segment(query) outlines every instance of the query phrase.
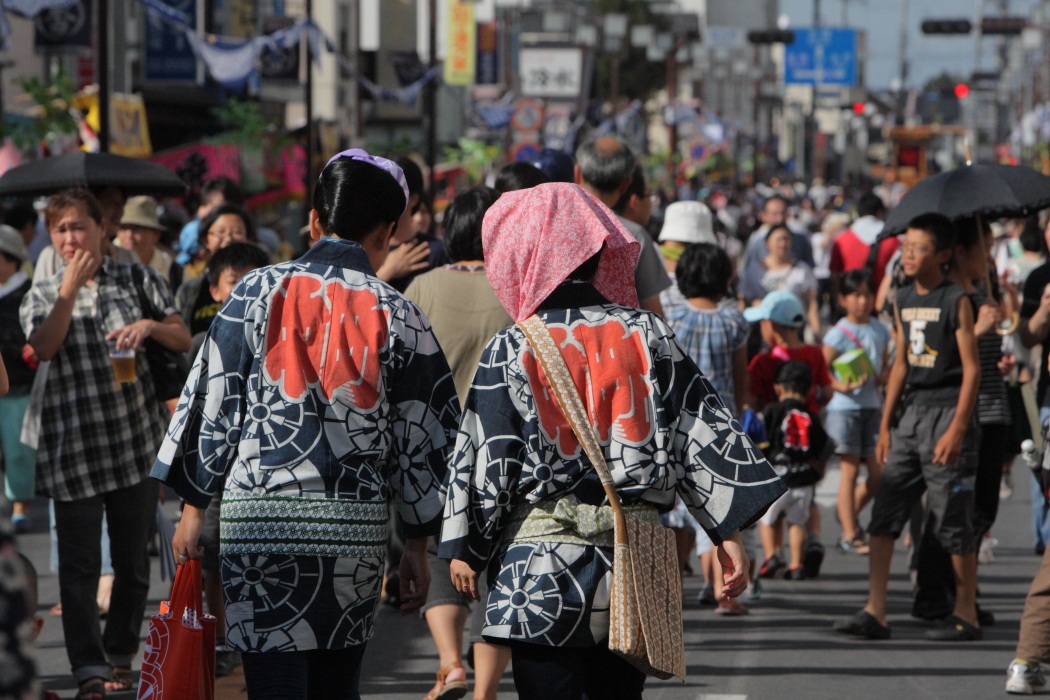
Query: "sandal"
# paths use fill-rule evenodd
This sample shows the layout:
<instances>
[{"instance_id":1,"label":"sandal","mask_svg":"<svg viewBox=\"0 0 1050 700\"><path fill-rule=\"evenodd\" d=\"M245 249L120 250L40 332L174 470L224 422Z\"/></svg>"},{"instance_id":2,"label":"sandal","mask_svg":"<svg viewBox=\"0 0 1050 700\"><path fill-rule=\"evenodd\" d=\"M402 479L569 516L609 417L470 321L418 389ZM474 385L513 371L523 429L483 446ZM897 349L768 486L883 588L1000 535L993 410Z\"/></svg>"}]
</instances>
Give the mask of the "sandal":
<instances>
[{"instance_id":1,"label":"sandal","mask_svg":"<svg viewBox=\"0 0 1050 700\"><path fill-rule=\"evenodd\" d=\"M136 686L133 674L130 668L113 667L110 680L105 681L105 688L106 692L117 693L131 692L136 690Z\"/></svg>"},{"instance_id":2,"label":"sandal","mask_svg":"<svg viewBox=\"0 0 1050 700\"><path fill-rule=\"evenodd\" d=\"M461 662L454 662L440 669L437 673L437 681L435 685L422 700L457 700L465 695L468 691L467 683L464 670L464 680L445 682L447 675L456 669L463 669Z\"/></svg>"},{"instance_id":3,"label":"sandal","mask_svg":"<svg viewBox=\"0 0 1050 700\"><path fill-rule=\"evenodd\" d=\"M106 694L105 681L101 678L92 678L85 681L79 685L78 693L75 697L76 700L105 700Z\"/></svg>"}]
</instances>

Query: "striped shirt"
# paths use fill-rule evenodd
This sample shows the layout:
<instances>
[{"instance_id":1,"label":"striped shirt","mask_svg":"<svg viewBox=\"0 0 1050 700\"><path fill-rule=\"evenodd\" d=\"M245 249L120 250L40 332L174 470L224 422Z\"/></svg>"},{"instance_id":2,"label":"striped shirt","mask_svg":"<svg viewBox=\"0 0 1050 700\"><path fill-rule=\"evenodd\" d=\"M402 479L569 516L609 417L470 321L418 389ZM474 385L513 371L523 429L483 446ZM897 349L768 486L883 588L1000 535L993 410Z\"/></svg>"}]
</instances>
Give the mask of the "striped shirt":
<instances>
[{"instance_id":1,"label":"striped shirt","mask_svg":"<svg viewBox=\"0 0 1050 700\"><path fill-rule=\"evenodd\" d=\"M976 412L978 423L982 425L1008 425L1012 423L1004 378L997 365L1002 356L1002 338L993 329L981 336L977 336L977 341L980 371L980 384ZM978 290L969 295L975 306L975 318L981 306L986 302L984 291Z\"/></svg>"}]
</instances>

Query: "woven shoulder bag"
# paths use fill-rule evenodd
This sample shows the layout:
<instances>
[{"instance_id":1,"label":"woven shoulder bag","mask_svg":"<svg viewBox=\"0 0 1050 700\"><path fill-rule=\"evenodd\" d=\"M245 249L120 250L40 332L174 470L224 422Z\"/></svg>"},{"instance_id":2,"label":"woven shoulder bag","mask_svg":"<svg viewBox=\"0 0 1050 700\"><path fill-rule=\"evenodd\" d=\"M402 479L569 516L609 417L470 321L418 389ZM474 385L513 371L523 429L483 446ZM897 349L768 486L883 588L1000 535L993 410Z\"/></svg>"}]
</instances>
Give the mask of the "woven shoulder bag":
<instances>
[{"instance_id":1,"label":"woven shoulder bag","mask_svg":"<svg viewBox=\"0 0 1050 700\"><path fill-rule=\"evenodd\" d=\"M681 583L676 564L677 560L674 538L670 530L658 524L648 523L624 511L597 437L560 351L544 321L535 314L519 324L537 355L562 410L601 481L614 514L614 556L608 648L646 674L662 679L685 678Z\"/></svg>"}]
</instances>

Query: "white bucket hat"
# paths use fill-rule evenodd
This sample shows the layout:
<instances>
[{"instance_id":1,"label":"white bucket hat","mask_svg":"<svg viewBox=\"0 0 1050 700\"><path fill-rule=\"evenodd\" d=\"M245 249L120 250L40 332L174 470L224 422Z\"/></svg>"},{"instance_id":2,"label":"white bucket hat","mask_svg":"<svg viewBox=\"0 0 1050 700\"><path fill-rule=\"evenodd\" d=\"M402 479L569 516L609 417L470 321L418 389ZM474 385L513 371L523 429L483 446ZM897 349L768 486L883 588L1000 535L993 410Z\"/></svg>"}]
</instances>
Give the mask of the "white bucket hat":
<instances>
[{"instance_id":1,"label":"white bucket hat","mask_svg":"<svg viewBox=\"0 0 1050 700\"><path fill-rule=\"evenodd\" d=\"M696 201L680 201L669 204L665 211L664 222L659 235L659 242L665 242L670 241L690 244L695 243L717 243L713 228L712 213L706 205Z\"/></svg>"}]
</instances>

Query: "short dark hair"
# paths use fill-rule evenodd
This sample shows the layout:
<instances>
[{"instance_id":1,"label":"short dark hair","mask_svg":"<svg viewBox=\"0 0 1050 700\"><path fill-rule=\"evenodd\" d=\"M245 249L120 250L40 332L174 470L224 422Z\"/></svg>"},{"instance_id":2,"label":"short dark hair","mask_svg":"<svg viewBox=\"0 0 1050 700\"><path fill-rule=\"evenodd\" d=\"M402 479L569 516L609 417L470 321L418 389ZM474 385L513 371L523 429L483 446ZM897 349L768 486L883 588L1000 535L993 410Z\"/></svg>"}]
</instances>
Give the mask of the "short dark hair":
<instances>
[{"instance_id":1,"label":"short dark hair","mask_svg":"<svg viewBox=\"0 0 1050 700\"><path fill-rule=\"evenodd\" d=\"M715 300L725 297L729 294L729 285L734 273L733 265L726 251L713 243L695 243L687 246L680 256L675 271L675 275L679 289L686 298L698 297Z\"/></svg>"},{"instance_id":2,"label":"short dark hair","mask_svg":"<svg viewBox=\"0 0 1050 700\"><path fill-rule=\"evenodd\" d=\"M634 154L626 143L616 137L599 137L583 143L576 152L576 161L584 181L597 190L604 193L615 192L625 179L630 178L636 162ZM601 148L597 145L599 140L615 146L615 148Z\"/></svg>"},{"instance_id":3,"label":"short dark hair","mask_svg":"<svg viewBox=\"0 0 1050 700\"><path fill-rule=\"evenodd\" d=\"M861 268L846 271L842 276L839 285L839 294L844 296L855 293L860 290L862 286L866 286L869 292L875 293L874 277L871 272L865 268Z\"/></svg>"},{"instance_id":4,"label":"short dark hair","mask_svg":"<svg viewBox=\"0 0 1050 700\"><path fill-rule=\"evenodd\" d=\"M1019 236L1019 241L1024 251L1039 253L1044 257L1050 256L1050 251L1047 246L1044 228L1039 225L1039 216L1037 214L1029 216L1025 220L1024 227Z\"/></svg>"},{"instance_id":5,"label":"short dark hair","mask_svg":"<svg viewBox=\"0 0 1050 700\"><path fill-rule=\"evenodd\" d=\"M38 219L38 215L32 201L28 199L19 199L11 206L4 211L3 217L6 224L19 231L27 225L31 223L35 225Z\"/></svg>"},{"instance_id":6,"label":"short dark hair","mask_svg":"<svg viewBox=\"0 0 1050 700\"><path fill-rule=\"evenodd\" d=\"M45 213L45 225L50 230L53 219L63 212L71 208L79 209L97 223L101 225L103 218L101 206L95 196L88 190L84 188L71 188L58 193L49 198Z\"/></svg>"},{"instance_id":7,"label":"short dark hair","mask_svg":"<svg viewBox=\"0 0 1050 700\"><path fill-rule=\"evenodd\" d=\"M215 252L209 259L204 274L209 285L214 286L218 284L222 275L226 270L245 271L256 269L270 264L270 259L266 252L255 243L235 242Z\"/></svg>"},{"instance_id":8,"label":"short dark hair","mask_svg":"<svg viewBox=\"0 0 1050 700\"><path fill-rule=\"evenodd\" d=\"M646 177L644 168L641 163L637 163L632 171L630 183L624 193L616 203L613 208L616 213L621 214L625 211L631 196L644 197L646 189Z\"/></svg>"},{"instance_id":9,"label":"short dark hair","mask_svg":"<svg viewBox=\"0 0 1050 700\"><path fill-rule=\"evenodd\" d=\"M779 194L775 194L768 197L763 201L762 206L762 213L766 210L767 206L770 202L777 201L781 202L786 208L790 206L790 202L787 198Z\"/></svg>"},{"instance_id":10,"label":"short dark hair","mask_svg":"<svg viewBox=\"0 0 1050 700\"><path fill-rule=\"evenodd\" d=\"M549 182L548 177L541 170L531 163L516 161L505 165L498 170L494 185L495 190L502 193L527 189Z\"/></svg>"},{"instance_id":11,"label":"short dark hair","mask_svg":"<svg viewBox=\"0 0 1050 700\"><path fill-rule=\"evenodd\" d=\"M251 241L256 241L256 234L254 224L250 216L242 209L238 205L226 202L213 208L200 222L198 230L198 242L201 247L207 247L206 244L209 230L221 216L231 214L240 217L245 226L247 239Z\"/></svg>"},{"instance_id":12,"label":"short dark hair","mask_svg":"<svg viewBox=\"0 0 1050 700\"><path fill-rule=\"evenodd\" d=\"M484 260L482 241L482 224L485 213L501 195L496 189L483 186L479 186L457 195L449 205L445 212L443 221L445 246L446 252L451 262L467 260Z\"/></svg>"},{"instance_id":13,"label":"short dark hair","mask_svg":"<svg viewBox=\"0 0 1050 700\"><path fill-rule=\"evenodd\" d=\"M343 157L329 163L324 169L314 190L313 207L317 212L320 225L324 233L350 240L359 241L365 238L381 224L397 223L408 204L403 189L389 173L372 164L347 157Z\"/></svg>"},{"instance_id":14,"label":"short dark hair","mask_svg":"<svg viewBox=\"0 0 1050 700\"><path fill-rule=\"evenodd\" d=\"M230 177L219 176L208 180L201 187L200 194L202 201L207 195L218 193L222 195L225 203L232 204L239 207L243 207L245 199L244 190L234 181Z\"/></svg>"},{"instance_id":15,"label":"short dark hair","mask_svg":"<svg viewBox=\"0 0 1050 700\"><path fill-rule=\"evenodd\" d=\"M424 180L422 170L416 161L410 157L404 156L395 160L395 163L402 169L409 191L409 196L418 195L422 196L424 191Z\"/></svg>"},{"instance_id":16,"label":"short dark hair","mask_svg":"<svg viewBox=\"0 0 1050 700\"><path fill-rule=\"evenodd\" d=\"M569 274L568 279L588 282L592 280L597 273L602 253L605 247L603 242L602 247Z\"/></svg>"},{"instance_id":17,"label":"short dark hair","mask_svg":"<svg viewBox=\"0 0 1050 700\"><path fill-rule=\"evenodd\" d=\"M876 216L886 211L885 204L879 196L869 191L860 197L857 204L857 213L858 217L869 216Z\"/></svg>"},{"instance_id":18,"label":"short dark hair","mask_svg":"<svg viewBox=\"0 0 1050 700\"><path fill-rule=\"evenodd\" d=\"M812 370L806 362L799 360L790 360L781 365L776 372L774 382L788 391L804 396L808 395L812 384Z\"/></svg>"},{"instance_id":19,"label":"short dark hair","mask_svg":"<svg viewBox=\"0 0 1050 700\"><path fill-rule=\"evenodd\" d=\"M950 250L956 243L957 234L955 228L950 220L942 214L934 213L927 213L914 217L908 224L908 229L916 229L926 232L932 240L936 251Z\"/></svg>"}]
</instances>

